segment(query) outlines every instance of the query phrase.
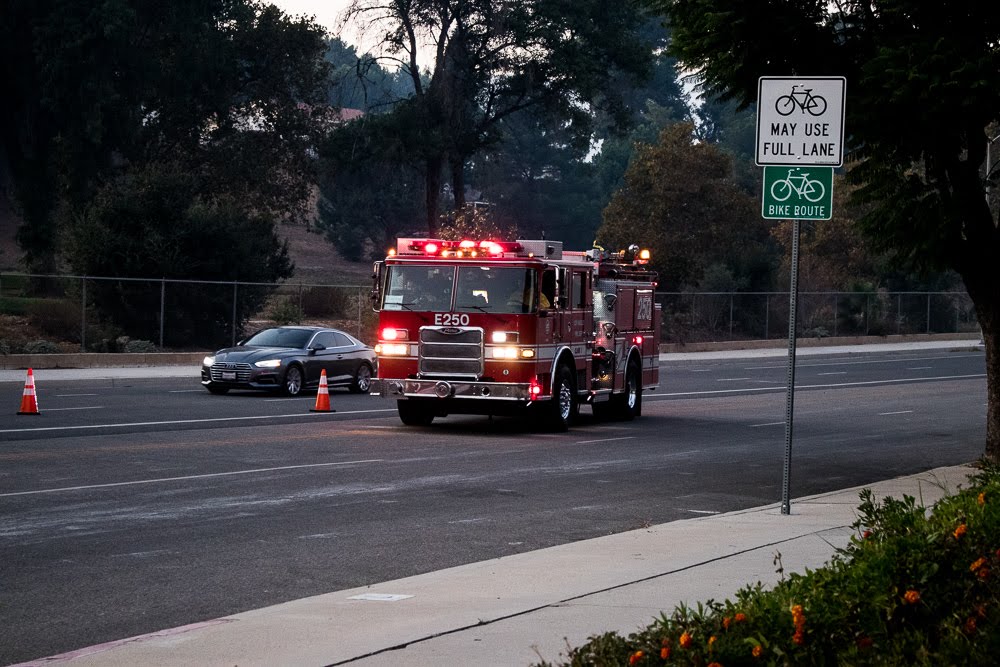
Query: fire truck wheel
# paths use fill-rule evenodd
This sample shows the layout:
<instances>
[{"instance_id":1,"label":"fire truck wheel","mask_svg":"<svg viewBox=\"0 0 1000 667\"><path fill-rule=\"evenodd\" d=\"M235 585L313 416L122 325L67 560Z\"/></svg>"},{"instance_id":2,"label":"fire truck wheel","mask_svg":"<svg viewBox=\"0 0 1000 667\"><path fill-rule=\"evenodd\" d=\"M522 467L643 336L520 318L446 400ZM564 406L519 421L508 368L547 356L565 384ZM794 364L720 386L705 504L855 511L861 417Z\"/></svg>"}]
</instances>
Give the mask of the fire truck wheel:
<instances>
[{"instance_id":1,"label":"fire truck wheel","mask_svg":"<svg viewBox=\"0 0 1000 667\"><path fill-rule=\"evenodd\" d=\"M641 369L638 363L633 359L627 364L625 378L625 390L623 394L614 398L617 418L624 421L630 421L640 414L641 410Z\"/></svg>"},{"instance_id":2,"label":"fire truck wheel","mask_svg":"<svg viewBox=\"0 0 1000 667\"><path fill-rule=\"evenodd\" d=\"M418 402L407 400L398 400L397 407L399 417L403 424L409 426L426 426L431 424L435 415L427 409L427 406L423 406Z\"/></svg>"},{"instance_id":3,"label":"fire truck wheel","mask_svg":"<svg viewBox=\"0 0 1000 667\"><path fill-rule=\"evenodd\" d=\"M578 404L576 398L572 372L566 365L560 365L553 378L553 397L551 404L549 419L549 425L556 431L563 431L567 430L578 414Z\"/></svg>"}]
</instances>

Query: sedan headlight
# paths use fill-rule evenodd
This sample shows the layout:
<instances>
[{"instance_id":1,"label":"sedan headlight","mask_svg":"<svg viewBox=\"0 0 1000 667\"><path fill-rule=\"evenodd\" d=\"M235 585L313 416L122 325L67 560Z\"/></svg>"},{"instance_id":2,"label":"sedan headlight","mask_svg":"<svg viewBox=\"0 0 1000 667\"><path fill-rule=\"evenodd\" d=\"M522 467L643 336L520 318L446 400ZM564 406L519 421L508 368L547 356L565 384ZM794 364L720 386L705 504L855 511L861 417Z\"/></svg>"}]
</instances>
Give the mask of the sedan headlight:
<instances>
[{"instance_id":1,"label":"sedan headlight","mask_svg":"<svg viewBox=\"0 0 1000 667\"><path fill-rule=\"evenodd\" d=\"M213 356L205 356L203 359L203 366L212 366L215 362L215 357Z\"/></svg>"},{"instance_id":2,"label":"sedan headlight","mask_svg":"<svg viewBox=\"0 0 1000 667\"><path fill-rule=\"evenodd\" d=\"M273 359L271 360L264 360L255 362L254 365L259 368L278 368L281 364L281 359Z\"/></svg>"}]
</instances>

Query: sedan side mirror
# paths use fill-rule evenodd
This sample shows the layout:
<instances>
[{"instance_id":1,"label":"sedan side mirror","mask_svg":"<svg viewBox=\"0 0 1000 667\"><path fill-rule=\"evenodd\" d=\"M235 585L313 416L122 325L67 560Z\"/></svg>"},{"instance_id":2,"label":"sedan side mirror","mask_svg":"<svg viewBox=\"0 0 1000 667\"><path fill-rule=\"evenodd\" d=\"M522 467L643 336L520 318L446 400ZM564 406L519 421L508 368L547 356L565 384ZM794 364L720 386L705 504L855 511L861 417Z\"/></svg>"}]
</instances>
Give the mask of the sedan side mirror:
<instances>
[{"instance_id":1,"label":"sedan side mirror","mask_svg":"<svg viewBox=\"0 0 1000 667\"><path fill-rule=\"evenodd\" d=\"M326 349L325 345L317 343L308 348L308 353L311 355L315 354L317 351L321 351Z\"/></svg>"}]
</instances>

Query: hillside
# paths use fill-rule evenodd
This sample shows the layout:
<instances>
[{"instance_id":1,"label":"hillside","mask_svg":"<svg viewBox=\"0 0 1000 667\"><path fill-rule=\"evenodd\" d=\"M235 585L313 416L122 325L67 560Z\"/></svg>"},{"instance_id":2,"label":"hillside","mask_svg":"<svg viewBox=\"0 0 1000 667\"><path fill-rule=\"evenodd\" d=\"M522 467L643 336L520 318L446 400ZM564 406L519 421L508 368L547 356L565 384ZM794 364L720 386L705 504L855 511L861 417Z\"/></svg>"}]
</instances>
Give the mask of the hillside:
<instances>
[{"instance_id":1,"label":"hillside","mask_svg":"<svg viewBox=\"0 0 1000 667\"><path fill-rule=\"evenodd\" d=\"M371 265L366 262L349 262L340 257L334 246L321 234L302 225L281 225L278 229L279 235L288 241L290 255L295 265L295 274L288 282L357 285L368 285L371 274ZM0 197L0 272L23 272L20 262L21 253L14 240L19 220Z\"/></svg>"}]
</instances>

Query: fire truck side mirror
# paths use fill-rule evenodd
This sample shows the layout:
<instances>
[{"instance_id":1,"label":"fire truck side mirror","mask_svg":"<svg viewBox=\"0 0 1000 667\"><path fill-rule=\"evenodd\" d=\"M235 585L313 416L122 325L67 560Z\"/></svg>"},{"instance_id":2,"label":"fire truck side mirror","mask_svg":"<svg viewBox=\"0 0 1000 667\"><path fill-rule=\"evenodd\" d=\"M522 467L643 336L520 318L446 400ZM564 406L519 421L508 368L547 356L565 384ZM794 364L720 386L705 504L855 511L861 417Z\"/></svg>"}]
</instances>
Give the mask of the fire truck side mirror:
<instances>
[{"instance_id":1,"label":"fire truck side mirror","mask_svg":"<svg viewBox=\"0 0 1000 667\"><path fill-rule=\"evenodd\" d=\"M378 312L379 307L384 261L377 261L373 263L372 283L372 287L369 294L372 310Z\"/></svg>"},{"instance_id":2,"label":"fire truck side mirror","mask_svg":"<svg viewBox=\"0 0 1000 667\"><path fill-rule=\"evenodd\" d=\"M613 294L604 294L604 302L605 308L609 311L613 311L615 304L617 300L617 296Z\"/></svg>"}]
</instances>

